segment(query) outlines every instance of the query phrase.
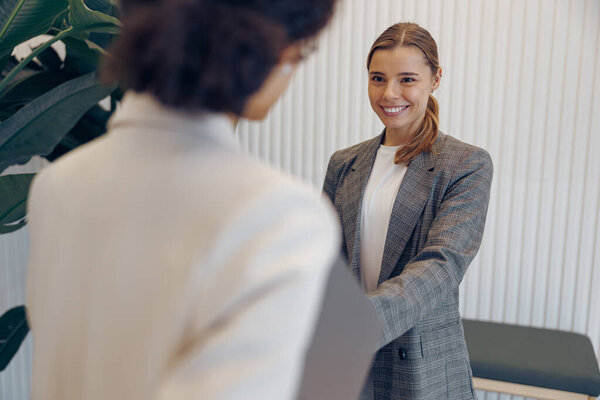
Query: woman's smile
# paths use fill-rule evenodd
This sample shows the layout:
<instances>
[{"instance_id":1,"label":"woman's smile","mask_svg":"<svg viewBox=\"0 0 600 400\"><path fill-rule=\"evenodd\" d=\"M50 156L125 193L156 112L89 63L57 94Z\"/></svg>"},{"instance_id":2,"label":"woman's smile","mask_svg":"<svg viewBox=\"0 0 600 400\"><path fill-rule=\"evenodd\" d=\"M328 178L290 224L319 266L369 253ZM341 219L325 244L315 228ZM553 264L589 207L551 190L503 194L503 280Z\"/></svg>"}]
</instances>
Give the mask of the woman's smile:
<instances>
[{"instance_id":1,"label":"woman's smile","mask_svg":"<svg viewBox=\"0 0 600 400\"><path fill-rule=\"evenodd\" d=\"M399 116L405 112L410 106L411 105L402 105L398 106L379 106L382 110L384 115L388 117L395 117Z\"/></svg>"}]
</instances>

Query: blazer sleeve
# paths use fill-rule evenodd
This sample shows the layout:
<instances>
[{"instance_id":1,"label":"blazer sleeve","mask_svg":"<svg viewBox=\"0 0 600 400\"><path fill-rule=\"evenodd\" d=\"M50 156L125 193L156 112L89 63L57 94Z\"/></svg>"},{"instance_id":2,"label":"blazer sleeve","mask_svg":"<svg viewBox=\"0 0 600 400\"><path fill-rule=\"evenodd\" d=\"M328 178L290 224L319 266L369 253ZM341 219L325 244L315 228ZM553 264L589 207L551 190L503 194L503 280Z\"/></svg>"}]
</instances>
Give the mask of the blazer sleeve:
<instances>
[{"instance_id":1,"label":"blazer sleeve","mask_svg":"<svg viewBox=\"0 0 600 400\"><path fill-rule=\"evenodd\" d=\"M384 323L384 330L378 346L382 347L399 337L422 320L424 316L434 309L458 287L470 263L479 249L484 229L489 200L493 169L491 158L485 150L477 149L462 156L452 175L435 217L429 229L426 243L416 256L407 263L400 274L382 284L368 296Z\"/></svg>"},{"instance_id":2,"label":"blazer sleeve","mask_svg":"<svg viewBox=\"0 0 600 400\"><path fill-rule=\"evenodd\" d=\"M199 260L199 277L190 290L195 296L192 302L186 343L172 363L160 385L160 400L188 399L222 400L235 399L294 399L301 377L303 361L319 311L328 273L336 255L339 236L334 212L316 195L310 197L286 188L250 201L242 212L231 210L236 215L226 229L219 234L209 260Z\"/></svg>"},{"instance_id":3,"label":"blazer sleeve","mask_svg":"<svg viewBox=\"0 0 600 400\"><path fill-rule=\"evenodd\" d=\"M341 171L341 166L337 159L337 153L334 153L330 158L328 165L324 182L323 187L323 192L325 193L333 204L335 200L335 192L336 192L339 175Z\"/></svg>"}]
</instances>

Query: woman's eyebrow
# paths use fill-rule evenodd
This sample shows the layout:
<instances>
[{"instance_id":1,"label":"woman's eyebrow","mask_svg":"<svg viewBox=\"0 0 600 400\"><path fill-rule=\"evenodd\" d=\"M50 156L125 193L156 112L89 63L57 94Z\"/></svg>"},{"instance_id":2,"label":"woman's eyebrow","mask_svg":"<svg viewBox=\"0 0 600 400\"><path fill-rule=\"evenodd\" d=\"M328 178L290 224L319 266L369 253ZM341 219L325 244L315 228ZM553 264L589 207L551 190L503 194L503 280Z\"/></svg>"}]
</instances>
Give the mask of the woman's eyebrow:
<instances>
[{"instance_id":1,"label":"woman's eyebrow","mask_svg":"<svg viewBox=\"0 0 600 400\"><path fill-rule=\"evenodd\" d=\"M401 72L396 75L397 76L419 76L419 74L415 72ZM377 71L371 71L370 70L369 75L385 75L384 73Z\"/></svg>"}]
</instances>

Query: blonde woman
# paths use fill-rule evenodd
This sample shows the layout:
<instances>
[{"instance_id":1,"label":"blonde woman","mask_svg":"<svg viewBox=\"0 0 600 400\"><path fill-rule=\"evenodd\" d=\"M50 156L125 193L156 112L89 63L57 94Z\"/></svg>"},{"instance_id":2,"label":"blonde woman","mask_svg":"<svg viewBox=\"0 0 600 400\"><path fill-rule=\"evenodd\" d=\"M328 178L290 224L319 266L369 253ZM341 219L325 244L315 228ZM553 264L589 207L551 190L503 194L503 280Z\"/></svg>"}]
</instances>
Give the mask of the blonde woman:
<instances>
[{"instance_id":1,"label":"blonde woman","mask_svg":"<svg viewBox=\"0 0 600 400\"><path fill-rule=\"evenodd\" d=\"M385 126L383 133L371 139L335 153L331 156L323 189L336 207L343 229L342 249L356 278L360 281L384 324L384 330L363 396L376 400L462 400L475 398L471 371L459 311L459 285L470 263L478 251L484 229L493 169L490 157L486 151L438 132L438 105L432 93L439 87L442 76L435 41L425 29L413 23L399 23L390 27L377 38L367 57L368 91L371 107Z\"/></svg>"}]
</instances>

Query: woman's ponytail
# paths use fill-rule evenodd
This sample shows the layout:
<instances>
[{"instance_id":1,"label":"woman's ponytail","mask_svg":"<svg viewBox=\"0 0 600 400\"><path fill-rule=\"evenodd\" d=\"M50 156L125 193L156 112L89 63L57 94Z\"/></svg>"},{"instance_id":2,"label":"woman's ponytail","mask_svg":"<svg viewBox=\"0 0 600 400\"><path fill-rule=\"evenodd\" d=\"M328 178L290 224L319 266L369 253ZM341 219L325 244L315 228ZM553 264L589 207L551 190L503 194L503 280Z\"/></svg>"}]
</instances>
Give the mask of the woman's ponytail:
<instances>
[{"instance_id":1,"label":"woman's ponytail","mask_svg":"<svg viewBox=\"0 0 600 400\"><path fill-rule=\"evenodd\" d=\"M425 115L422 123L419 129L408 144L406 146L402 146L396 153L394 159L394 164L406 163L408 164L423 151L432 152L434 143L437 138L439 130L439 108L438 103L434 96L430 94L428 100Z\"/></svg>"}]
</instances>

